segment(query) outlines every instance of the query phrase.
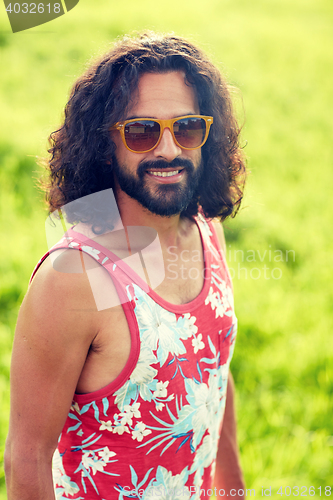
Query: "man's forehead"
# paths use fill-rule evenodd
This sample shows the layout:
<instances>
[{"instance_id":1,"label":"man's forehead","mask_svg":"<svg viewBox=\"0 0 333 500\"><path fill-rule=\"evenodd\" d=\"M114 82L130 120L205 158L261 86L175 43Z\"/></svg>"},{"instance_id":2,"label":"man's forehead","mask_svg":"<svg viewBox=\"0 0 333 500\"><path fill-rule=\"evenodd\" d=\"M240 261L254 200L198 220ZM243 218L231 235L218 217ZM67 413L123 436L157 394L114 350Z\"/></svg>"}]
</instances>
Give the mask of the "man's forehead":
<instances>
[{"instance_id":1,"label":"man's forehead","mask_svg":"<svg viewBox=\"0 0 333 500\"><path fill-rule=\"evenodd\" d=\"M127 118L138 117L142 116L154 118L163 117L158 114L169 111L172 116L173 111L175 115L199 113L199 107L195 89L186 82L186 77L184 71L170 71L161 73L145 73L139 78L138 87L133 96L127 112Z\"/></svg>"}]
</instances>

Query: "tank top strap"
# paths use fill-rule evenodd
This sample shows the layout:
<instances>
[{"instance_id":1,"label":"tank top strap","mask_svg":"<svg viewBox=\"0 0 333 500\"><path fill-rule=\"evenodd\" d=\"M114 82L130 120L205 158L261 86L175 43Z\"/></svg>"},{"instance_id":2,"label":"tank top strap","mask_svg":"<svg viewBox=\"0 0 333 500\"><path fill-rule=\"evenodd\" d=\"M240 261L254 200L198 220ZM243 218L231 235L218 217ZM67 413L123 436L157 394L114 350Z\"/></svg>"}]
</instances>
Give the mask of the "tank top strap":
<instances>
[{"instance_id":1,"label":"tank top strap","mask_svg":"<svg viewBox=\"0 0 333 500\"><path fill-rule=\"evenodd\" d=\"M196 220L201 230L202 237L204 238L212 257L212 269L215 266L222 266L228 278L229 283L233 289L233 287L231 278L226 259L226 255L222 248L214 225L212 221L213 220L205 219L201 213L199 213Z\"/></svg>"},{"instance_id":2,"label":"tank top strap","mask_svg":"<svg viewBox=\"0 0 333 500\"><path fill-rule=\"evenodd\" d=\"M30 281L31 282L42 263L54 252L60 250L73 249L85 253L91 257L108 271L112 278L116 279L125 289L126 285L134 283L147 292L149 291L149 287L145 281L134 271L126 261L128 259L121 259L111 251L85 235L70 228L59 241L44 254L37 264L31 276Z\"/></svg>"}]
</instances>

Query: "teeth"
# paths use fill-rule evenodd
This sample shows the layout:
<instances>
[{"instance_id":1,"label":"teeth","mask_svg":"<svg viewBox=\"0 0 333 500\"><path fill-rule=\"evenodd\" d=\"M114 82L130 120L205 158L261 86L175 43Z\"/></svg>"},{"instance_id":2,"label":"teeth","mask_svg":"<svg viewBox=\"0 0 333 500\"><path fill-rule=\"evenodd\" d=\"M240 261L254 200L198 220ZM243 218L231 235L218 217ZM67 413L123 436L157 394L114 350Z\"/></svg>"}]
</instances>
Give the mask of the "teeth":
<instances>
[{"instance_id":1,"label":"teeth","mask_svg":"<svg viewBox=\"0 0 333 500\"><path fill-rule=\"evenodd\" d=\"M155 176L166 177L172 176L178 174L179 172L179 170L174 170L176 171L167 172L163 172L149 171L149 173Z\"/></svg>"}]
</instances>

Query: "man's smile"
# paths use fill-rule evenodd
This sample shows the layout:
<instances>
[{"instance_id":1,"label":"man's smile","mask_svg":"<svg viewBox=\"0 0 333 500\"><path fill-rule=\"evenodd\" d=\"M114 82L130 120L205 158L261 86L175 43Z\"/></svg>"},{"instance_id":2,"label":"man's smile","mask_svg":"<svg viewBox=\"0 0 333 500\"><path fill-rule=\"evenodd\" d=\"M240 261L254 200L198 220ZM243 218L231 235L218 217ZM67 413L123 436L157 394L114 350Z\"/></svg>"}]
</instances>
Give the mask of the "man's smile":
<instances>
[{"instance_id":1,"label":"man's smile","mask_svg":"<svg viewBox=\"0 0 333 500\"><path fill-rule=\"evenodd\" d=\"M177 169L170 170L149 170L148 169L147 174L151 177L157 178L158 181L164 183L178 182L179 181L183 178L183 173L185 169L181 168Z\"/></svg>"}]
</instances>

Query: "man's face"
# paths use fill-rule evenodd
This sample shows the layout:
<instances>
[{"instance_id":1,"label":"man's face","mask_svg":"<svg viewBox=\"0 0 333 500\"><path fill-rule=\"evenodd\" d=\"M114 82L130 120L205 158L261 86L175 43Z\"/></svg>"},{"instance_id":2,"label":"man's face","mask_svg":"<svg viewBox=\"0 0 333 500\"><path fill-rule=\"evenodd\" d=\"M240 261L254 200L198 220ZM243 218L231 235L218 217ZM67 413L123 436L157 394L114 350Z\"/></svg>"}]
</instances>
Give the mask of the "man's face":
<instances>
[{"instance_id":1,"label":"man's face","mask_svg":"<svg viewBox=\"0 0 333 500\"><path fill-rule=\"evenodd\" d=\"M119 132L114 130L112 137L117 147L115 158L113 162L116 181L117 196L128 196L135 199L144 207L153 213L162 216L170 216L178 214L187 208L199 184L203 171L203 166L201 160L201 149L193 150L185 150L179 147L174 141L170 131L167 127L158 146L148 153L133 153L124 146ZM141 118L147 118L166 119L193 114L199 114L200 112L196 96L193 88L185 84L184 72L169 72L167 73L146 73L140 78L137 93L134 97L133 105L124 119ZM168 173L168 176L161 176L162 173Z\"/></svg>"}]
</instances>

